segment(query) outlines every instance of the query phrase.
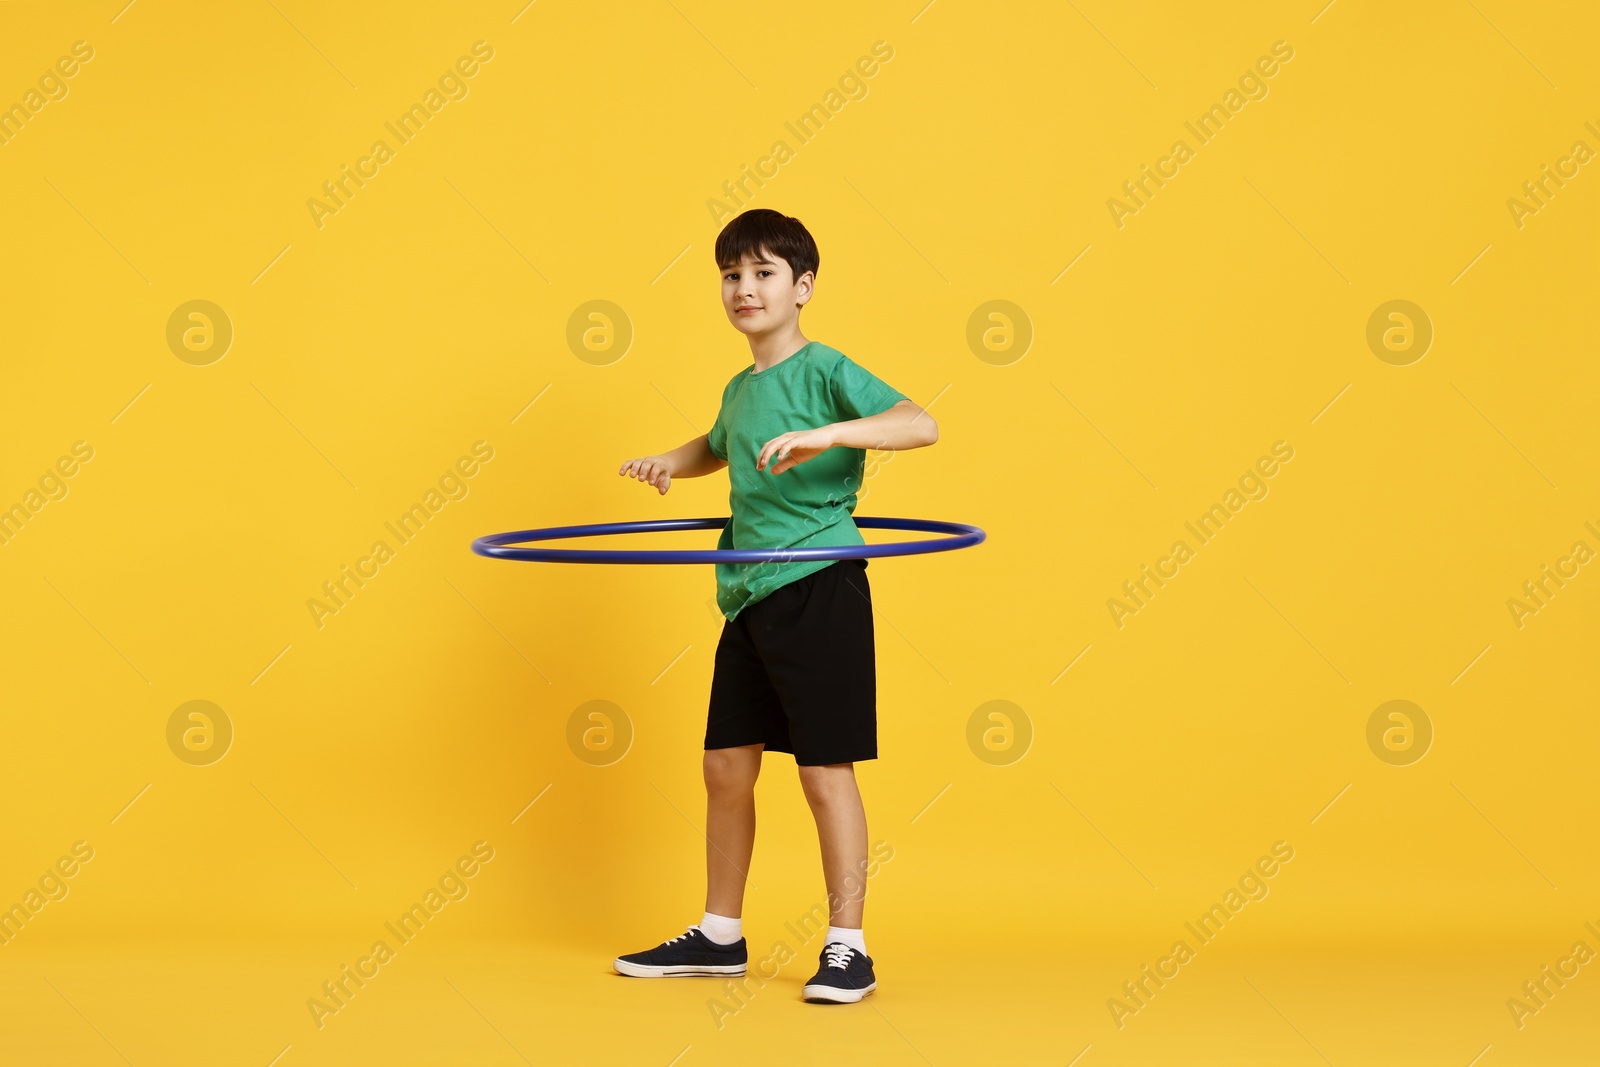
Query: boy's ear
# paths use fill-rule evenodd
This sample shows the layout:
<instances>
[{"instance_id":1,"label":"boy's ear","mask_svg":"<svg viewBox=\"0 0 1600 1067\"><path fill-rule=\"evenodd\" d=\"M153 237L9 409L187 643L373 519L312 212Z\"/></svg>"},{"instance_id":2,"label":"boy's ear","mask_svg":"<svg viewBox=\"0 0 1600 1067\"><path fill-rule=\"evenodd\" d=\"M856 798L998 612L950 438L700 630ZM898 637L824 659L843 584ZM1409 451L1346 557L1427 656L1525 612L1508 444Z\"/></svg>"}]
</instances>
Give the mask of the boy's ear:
<instances>
[{"instance_id":1,"label":"boy's ear","mask_svg":"<svg viewBox=\"0 0 1600 1067\"><path fill-rule=\"evenodd\" d=\"M808 270L796 281L797 295L797 304L803 306L809 301L813 293L814 281L814 274Z\"/></svg>"}]
</instances>

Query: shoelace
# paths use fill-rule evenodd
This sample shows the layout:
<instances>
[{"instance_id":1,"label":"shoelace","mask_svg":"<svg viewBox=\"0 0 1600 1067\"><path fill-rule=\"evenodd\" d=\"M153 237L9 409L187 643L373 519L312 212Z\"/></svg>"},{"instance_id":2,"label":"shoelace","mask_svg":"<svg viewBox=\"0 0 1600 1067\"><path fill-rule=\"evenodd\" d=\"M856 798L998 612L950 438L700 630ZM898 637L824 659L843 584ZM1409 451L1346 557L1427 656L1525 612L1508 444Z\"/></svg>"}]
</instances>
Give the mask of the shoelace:
<instances>
[{"instance_id":1,"label":"shoelace","mask_svg":"<svg viewBox=\"0 0 1600 1067\"><path fill-rule=\"evenodd\" d=\"M672 938L665 942L666 945L671 945L678 941L689 937L693 934L695 927L691 926L685 933Z\"/></svg>"},{"instance_id":2,"label":"shoelace","mask_svg":"<svg viewBox=\"0 0 1600 1067\"><path fill-rule=\"evenodd\" d=\"M828 966L842 970L847 969L850 958L854 951L851 947L842 943L833 943L824 947Z\"/></svg>"}]
</instances>

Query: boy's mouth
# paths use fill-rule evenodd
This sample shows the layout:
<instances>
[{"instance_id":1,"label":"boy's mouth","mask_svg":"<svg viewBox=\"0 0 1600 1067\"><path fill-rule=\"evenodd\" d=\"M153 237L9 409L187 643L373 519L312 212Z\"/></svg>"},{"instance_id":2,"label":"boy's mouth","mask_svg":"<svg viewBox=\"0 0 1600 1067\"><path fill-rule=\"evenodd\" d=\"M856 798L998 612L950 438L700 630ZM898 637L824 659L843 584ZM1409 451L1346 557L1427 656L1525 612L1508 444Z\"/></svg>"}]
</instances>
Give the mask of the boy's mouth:
<instances>
[{"instance_id":1,"label":"boy's mouth","mask_svg":"<svg viewBox=\"0 0 1600 1067\"><path fill-rule=\"evenodd\" d=\"M754 313L763 309L759 306L744 306L736 309L738 314Z\"/></svg>"}]
</instances>

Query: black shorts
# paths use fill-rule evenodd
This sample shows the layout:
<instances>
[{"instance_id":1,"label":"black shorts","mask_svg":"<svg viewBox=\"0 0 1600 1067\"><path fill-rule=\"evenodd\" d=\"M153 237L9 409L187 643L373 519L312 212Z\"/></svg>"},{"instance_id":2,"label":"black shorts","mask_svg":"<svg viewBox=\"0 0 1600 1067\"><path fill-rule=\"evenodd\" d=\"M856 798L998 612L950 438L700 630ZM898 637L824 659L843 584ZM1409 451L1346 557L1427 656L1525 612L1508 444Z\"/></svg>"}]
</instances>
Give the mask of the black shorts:
<instances>
[{"instance_id":1,"label":"black shorts","mask_svg":"<svg viewBox=\"0 0 1600 1067\"><path fill-rule=\"evenodd\" d=\"M773 591L725 623L716 653L704 747L708 750L761 743L767 751L792 753L799 767L849 763L877 758L875 647L871 600L864 559L838 561Z\"/></svg>"}]
</instances>

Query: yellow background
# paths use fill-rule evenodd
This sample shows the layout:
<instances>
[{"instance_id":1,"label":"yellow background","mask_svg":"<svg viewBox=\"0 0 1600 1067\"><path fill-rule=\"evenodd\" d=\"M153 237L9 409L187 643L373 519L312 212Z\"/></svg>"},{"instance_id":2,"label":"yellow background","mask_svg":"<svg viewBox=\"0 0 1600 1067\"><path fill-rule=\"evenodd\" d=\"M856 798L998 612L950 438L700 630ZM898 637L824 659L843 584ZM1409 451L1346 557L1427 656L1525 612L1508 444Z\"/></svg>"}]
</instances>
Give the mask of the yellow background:
<instances>
[{"instance_id":1,"label":"yellow background","mask_svg":"<svg viewBox=\"0 0 1600 1067\"><path fill-rule=\"evenodd\" d=\"M80 39L95 55L0 153L5 238L0 506L19 502L78 440L95 454L0 552L6 706L0 904L20 900L77 840L95 855L0 953L0 1062L89 1064L614 1063L1544 1064L1594 1062L1600 980L1587 966L1519 1029L1505 1003L1600 926L1594 775L1600 579L1592 562L1519 629L1506 602L1600 524L1592 322L1599 181L1592 161L1519 229L1506 203L1600 124L1591 6L1503 3L978 4L481 3L442 5L110 2L0 5L0 105L19 100ZM941 441L880 464L857 513L971 521L989 532L977 549L873 563L882 758L858 767L872 838L894 849L873 880L865 926L881 989L860 1006L827 1010L798 1000L820 947L784 927L824 898L814 831L788 756L768 759L745 923L754 962L783 939L799 956L719 1029L712 981L634 982L610 974L610 959L681 931L703 906L701 736L718 626L710 567L559 566L496 562L468 552L474 536L543 525L727 514L725 476L676 483L664 498L615 471L709 429L722 386L751 356L718 305L710 199L782 139L794 154L750 203L799 216L819 239L822 270L801 325L932 410ZM1295 449L1268 487L1121 629L1106 606L1280 439ZM321 1030L305 1006L479 840L495 857ZM480 440L494 459L320 629L306 606ZM480 39L494 57L320 229L306 206ZM1419 362L1390 366L1366 346L1368 316L1395 298L1424 308L1436 335ZM191 767L167 746L168 719L191 699L220 706L236 733L220 762ZM1420 762L1388 765L1365 738L1374 708L1400 698L1424 709L1435 737ZM199 298L223 308L235 338L217 362L191 366L165 340L173 310ZM593 699L620 706L634 737L621 760L593 767L567 746L568 717ZM573 309L600 298L624 308L635 335L625 355L599 366L565 341ZM968 318L990 299L1016 303L1034 330L1025 356L997 366L968 347ZM1184 931L1280 840L1295 854L1209 946ZM989 700L1015 703L1034 735L1021 759L994 766L968 745L968 719ZM1279 40L1295 53L1209 145L1185 131ZM785 130L880 40L895 52L809 144ZM1120 1028L1106 1003L1181 938L1198 956ZM1182 137L1196 156L1120 229L1106 203ZM676 534L627 547L707 546L715 534Z\"/></svg>"}]
</instances>

